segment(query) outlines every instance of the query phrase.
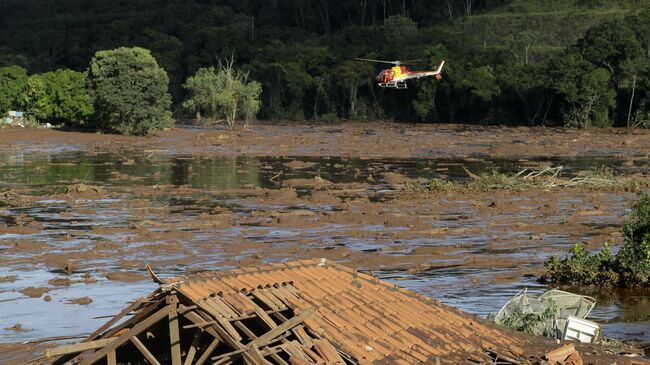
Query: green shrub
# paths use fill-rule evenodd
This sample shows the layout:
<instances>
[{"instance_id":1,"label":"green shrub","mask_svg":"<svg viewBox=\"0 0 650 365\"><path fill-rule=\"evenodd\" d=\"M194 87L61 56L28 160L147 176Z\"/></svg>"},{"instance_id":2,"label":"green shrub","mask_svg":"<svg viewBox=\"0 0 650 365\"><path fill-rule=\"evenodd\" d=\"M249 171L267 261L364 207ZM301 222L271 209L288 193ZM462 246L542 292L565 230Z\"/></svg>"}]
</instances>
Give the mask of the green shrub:
<instances>
[{"instance_id":1,"label":"green shrub","mask_svg":"<svg viewBox=\"0 0 650 365\"><path fill-rule=\"evenodd\" d=\"M52 124L63 124L73 127L83 126L88 117L92 116L93 108L85 88L86 78L85 74L66 69L62 69L44 74L29 76L22 97L22 106L27 115L41 122L48 122Z\"/></svg>"},{"instance_id":2,"label":"green shrub","mask_svg":"<svg viewBox=\"0 0 650 365\"><path fill-rule=\"evenodd\" d=\"M183 87L188 91L189 96L183 104L184 107L211 118L208 122L214 122L217 117L225 120L230 128L234 127L236 119L241 118L247 121L255 117L260 108L261 84L255 81L249 81L247 73L233 69L234 60L219 63L219 70L212 67L199 69L195 75L188 78Z\"/></svg>"},{"instance_id":3,"label":"green shrub","mask_svg":"<svg viewBox=\"0 0 650 365\"><path fill-rule=\"evenodd\" d=\"M615 260L611 252L611 247L606 242L604 249L595 255L590 255L582 243L576 243L571 250L571 255L569 259L560 260L558 256L553 256L546 261L547 275L557 282L562 283L578 283L590 285L609 286L619 282L619 276L615 270Z\"/></svg>"},{"instance_id":4,"label":"green shrub","mask_svg":"<svg viewBox=\"0 0 650 365\"><path fill-rule=\"evenodd\" d=\"M570 256L561 259L557 256L550 257L545 264L547 271L545 276L553 281L559 283L625 287L650 286L650 195L641 192L638 200L632 204L632 211L625 224L623 229L625 241L623 246L617 255L612 255L610 246L605 243L605 249L594 255L590 255L581 243L574 245Z\"/></svg>"},{"instance_id":5,"label":"green shrub","mask_svg":"<svg viewBox=\"0 0 650 365\"><path fill-rule=\"evenodd\" d=\"M339 116L335 113L333 112L329 112L331 113L326 113L318 117L318 120L327 123L336 123L340 121L340 120Z\"/></svg>"},{"instance_id":6,"label":"green shrub","mask_svg":"<svg viewBox=\"0 0 650 365\"><path fill-rule=\"evenodd\" d=\"M623 231L626 243L621 249L617 257L617 262L622 276L623 286L630 287L643 285L647 286L650 285L650 197L646 194L640 194L640 198L632 206L632 211L625 224Z\"/></svg>"},{"instance_id":7,"label":"green shrub","mask_svg":"<svg viewBox=\"0 0 650 365\"><path fill-rule=\"evenodd\" d=\"M94 122L97 127L127 135L142 135L171 126L171 114L170 110L171 100L168 90L169 79L165 70L160 67L147 49L135 47L98 51L91 60L88 72L87 88L95 109Z\"/></svg>"},{"instance_id":8,"label":"green shrub","mask_svg":"<svg viewBox=\"0 0 650 365\"><path fill-rule=\"evenodd\" d=\"M20 99L27 82L28 77L25 69L19 66L10 66L1 68L0 69L0 116L4 115L7 111L19 109Z\"/></svg>"}]
</instances>

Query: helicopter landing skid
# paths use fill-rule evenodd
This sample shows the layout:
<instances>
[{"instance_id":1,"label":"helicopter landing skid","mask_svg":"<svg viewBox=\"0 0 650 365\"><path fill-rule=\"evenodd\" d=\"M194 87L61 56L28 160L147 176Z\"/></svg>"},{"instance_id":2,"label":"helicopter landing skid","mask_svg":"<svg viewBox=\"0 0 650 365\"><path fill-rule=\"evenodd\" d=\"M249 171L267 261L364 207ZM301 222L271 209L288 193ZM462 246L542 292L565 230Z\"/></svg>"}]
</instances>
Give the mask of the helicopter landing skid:
<instances>
[{"instance_id":1,"label":"helicopter landing skid","mask_svg":"<svg viewBox=\"0 0 650 365\"><path fill-rule=\"evenodd\" d=\"M408 88L406 82L404 81L400 81L402 82L397 82L379 83L378 85L383 88L389 88L402 89L406 89Z\"/></svg>"}]
</instances>

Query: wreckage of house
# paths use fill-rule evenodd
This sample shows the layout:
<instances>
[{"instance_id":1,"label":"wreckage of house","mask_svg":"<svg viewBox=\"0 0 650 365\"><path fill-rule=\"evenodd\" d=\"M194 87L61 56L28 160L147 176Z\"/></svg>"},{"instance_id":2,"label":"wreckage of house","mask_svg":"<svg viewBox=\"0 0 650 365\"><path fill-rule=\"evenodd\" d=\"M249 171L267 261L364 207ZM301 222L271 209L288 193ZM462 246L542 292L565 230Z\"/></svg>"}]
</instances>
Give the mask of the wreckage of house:
<instances>
[{"instance_id":1,"label":"wreckage of house","mask_svg":"<svg viewBox=\"0 0 650 365\"><path fill-rule=\"evenodd\" d=\"M447 306L439 302L340 265L321 259L246 268L229 271L206 272L162 281L152 274L161 287L151 294L136 301L80 343L47 349L46 356L55 364L161 364L184 365L221 364L279 364L283 365L336 364L542 364L544 353L559 346L554 341L517 332ZM634 364L632 359L610 356L596 346L582 349L580 354L595 359L614 359L617 364ZM574 364L573 359L579 354L568 352L566 364Z\"/></svg>"}]
</instances>

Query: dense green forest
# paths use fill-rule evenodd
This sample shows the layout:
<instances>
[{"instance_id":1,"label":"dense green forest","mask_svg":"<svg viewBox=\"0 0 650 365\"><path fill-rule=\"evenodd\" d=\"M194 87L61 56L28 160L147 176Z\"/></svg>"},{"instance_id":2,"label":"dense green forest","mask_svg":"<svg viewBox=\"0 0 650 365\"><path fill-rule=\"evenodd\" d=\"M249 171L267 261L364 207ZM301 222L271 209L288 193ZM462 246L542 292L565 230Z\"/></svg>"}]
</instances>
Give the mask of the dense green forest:
<instances>
[{"instance_id":1,"label":"dense green forest","mask_svg":"<svg viewBox=\"0 0 650 365\"><path fill-rule=\"evenodd\" d=\"M193 114L182 106L187 94L182 85L201 68L214 66L221 60L235 56L236 66L262 85L260 118L285 119L335 119L374 120L388 118L409 121L516 124L562 124L574 126L650 126L650 10L650 0L338 0L0 0L0 67L20 65L33 75L64 68L85 72L95 51L133 45L148 49L168 74L174 118L184 118ZM433 68L443 57L447 62L442 80L422 79L409 84L408 90L379 89L373 78L383 66L354 60L355 56L395 60L425 59L417 68Z\"/></svg>"}]
</instances>

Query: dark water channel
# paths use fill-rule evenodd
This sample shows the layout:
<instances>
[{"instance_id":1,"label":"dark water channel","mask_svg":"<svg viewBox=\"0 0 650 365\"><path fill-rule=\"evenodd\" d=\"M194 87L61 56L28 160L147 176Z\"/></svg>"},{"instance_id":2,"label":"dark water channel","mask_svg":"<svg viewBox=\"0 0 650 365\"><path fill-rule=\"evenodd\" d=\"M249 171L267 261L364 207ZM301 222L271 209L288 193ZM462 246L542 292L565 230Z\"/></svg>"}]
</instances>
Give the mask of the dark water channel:
<instances>
[{"instance_id":1,"label":"dark water channel","mask_svg":"<svg viewBox=\"0 0 650 365\"><path fill-rule=\"evenodd\" d=\"M386 172L395 172L411 178L440 178L460 182L469 179L463 167L476 174L496 170L512 174L526 167L538 169L543 165L565 166L564 176L571 176L579 171L607 166L621 175L650 174L650 163L637 160L630 164L623 160L590 157L565 159L529 160L489 160L485 159L447 160L442 159L394 160L323 158L204 158L167 155L133 156L113 154L87 154L73 151L49 155L17 152L0 157L0 193L9 190L42 197L36 202L21 207L0 206L0 224L20 216L40 226L38 230L21 233L0 233L0 256L9 245L24 239L47 243L42 254L62 252L71 247L95 247L106 238L118 243L127 241L128 233L117 232L109 238L94 233L104 226L130 226L132 211L120 209L113 196L91 202L82 208L72 211L66 202L57 197L68 185L80 182L108 187L110 191L117 191L126 205L132 187L152 189L158 186L180 187L224 191L223 199L209 200L175 194L154 196L155 204L168 207L175 220L191 222L200 213L192 207L211 203L211 209L226 208L242 215L264 208L246 203L243 195L229 196L231 189L280 188L281 182L291 179L311 179L317 176L335 183L369 183L371 190L378 192L389 190L382 177ZM131 282L111 281L98 276L99 282L52 288L47 302L41 297L32 299L19 291L27 287L48 287L48 281L63 273L51 265L44 265L34 250L5 256L0 272L0 306L0 342L16 342L52 336L88 333L106 321L105 316L117 313L128 302L155 289L155 285L147 280ZM450 265L413 274L403 271L374 271L375 275L464 310L484 316L499 309L511 296L526 287L535 292L547 290L532 277L525 277L514 283L476 286L473 277L497 274L504 268L457 269ZM605 323L606 335L650 342L650 290L591 292L577 290L596 297L599 302L590 319ZM272 230L260 228L254 239L275 244L296 235L314 235L314 240L337 241L336 236L320 237L317 230L284 229ZM188 271L214 269L212 262L230 253L216 251L200 260L177 265L162 265L165 277ZM93 273L95 266L115 269L117 261L145 260L136 253L128 257L89 257L73 276L80 279L85 272ZM356 237L349 247L370 251L378 249L375 243ZM236 228L227 228L220 233L225 241L234 240L241 232ZM83 306L68 303L69 298L92 297L93 303ZM198 243L216 239L197 233L190 237ZM70 230L89 233L72 239L65 237ZM173 262L176 253L160 252L168 262ZM23 331L8 329L18 323L22 324ZM489 237L475 236L466 240L481 241ZM309 188L298 188L299 195L309 193ZM295 159L303 165L290 167ZM193 243L188 243L188 250L194 250Z\"/></svg>"}]
</instances>

